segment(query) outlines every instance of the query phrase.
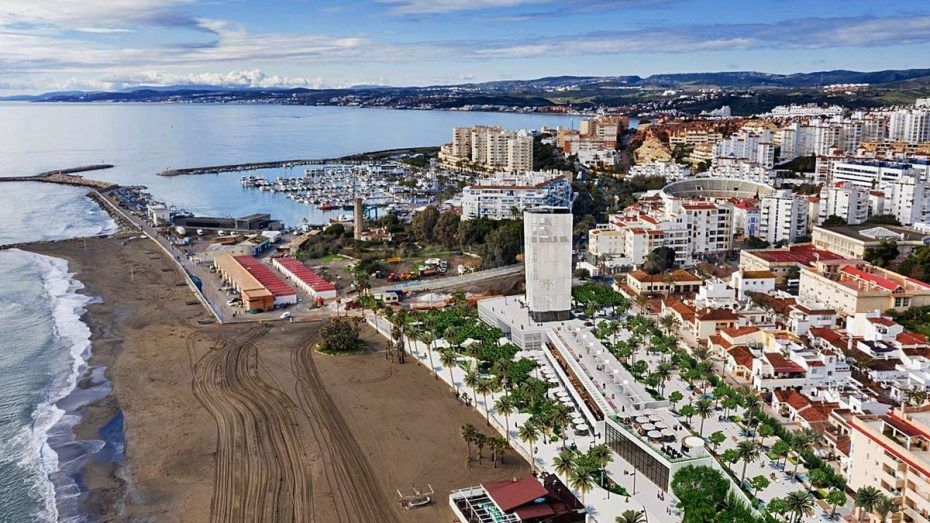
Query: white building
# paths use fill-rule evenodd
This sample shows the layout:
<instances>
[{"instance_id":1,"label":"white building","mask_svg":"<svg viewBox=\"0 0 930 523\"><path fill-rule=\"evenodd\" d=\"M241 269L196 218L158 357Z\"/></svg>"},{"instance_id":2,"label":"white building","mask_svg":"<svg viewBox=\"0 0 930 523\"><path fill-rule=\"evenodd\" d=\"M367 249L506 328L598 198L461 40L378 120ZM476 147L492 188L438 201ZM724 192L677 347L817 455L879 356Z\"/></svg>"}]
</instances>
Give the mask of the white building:
<instances>
[{"instance_id":1,"label":"white building","mask_svg":"<svg viewBox=\"0 0 930 523\"><path fill-rule=\"evenodd\" d=\"M833 185L826 186L820 191L819 213L816 224L819 225L830 216L836 216L845 220L847 224L860 224L866 221L869 215L869 191L861 187L843 182L838 182Z\"/></svg>"},{"instance_id":2,"label":"white building","mask_svg":"<svg viewBox=\"0 0 930 523\"><path fill-rule=\"evenodd\" d=\"M772 109L770 114L774 117L784 118L791 117L831 116L843 114L844 108L840 106L833 105L824 107L813 103L800 105L793 104L778 106Z\"/></svg>"},{"instance_id":3,"label":"white building","mask_svg":"<svg viewBox=\"0 0 930 523\"><path fill-rule=\"evenodd\" d=\"M474 184L463 189L462 198L462 218L466 220L480 218L501 219L518 217L524 210L547 206L570 206L572 197L571 184L567 175L557 171L540 171L521 174L498 173L490 177L477 179Z\"/></svg>"},{"instance_id":4,"label":"white building","mask_svg":"<svg viewBox=\"0 0 930 523\"><path fill-rule=\"evenodd\" d=\"M774 145L771 132L767 130L757 133L748 132L744 129L717 143L714 148L715 164L721 159L734 159L757 164L770 170L774 165Z\"/></svg>"},{"instance_id":5,"label":"white building","mask_svg":"<svg viewBox=\"0 0 930 523\"><path fill-rule=\"evenodd\" d=\"M928 141L930 141L930 110L919 108L914 109L895 111L890 114L889 119L889 138L893 140L903 141L913 144Z\"/></svg>"},{"instance_id":6,"label":"white building","mask_svg":"<svg viewBox=\"0 0 930 523\"><path fill-rule=\"evenodd\" d=\"M635 165L630 168L628 176L633 177L639 176L646 177L665 177L669 182L686 178L692 175L692 171L689 165L685 164L680 164L673 161L669 162L655 162Z\"/></svg>"},{"instance_id":7,"label":"white building","mask_svg":"<svg viewBox=\"0 0 930 523\"><path fill-rule=\"evenodd\" d=\"M778 190L773 195L762 198L759 205L760 211L760 238L774 245L781 242L794 243L798 238L807 235L808 215L808 201L802 196L796 196L791 190Z\"/></svg>"},{"instance_id":8,"label":"white building","mask_svg":"<svg viewBox=\"0 0 930 523\"><path fill-rule=\"evenodd\" d=\"M526 301L530 317L537 322L562 321L570 319L572 271L572 235L573 217L568 207L548 207L528 210L524 212L524 224L525 246L524 253L526 288Z\"/></svg>"},{"instance_id":9,"label":"white building","mask_svg":"<svg viewBox=\"0 0 930 523\"><path fill-rule=\"evenodd\" d=\"M500 127L474 126L475 127L453 128L452 133L452 142L442 146L440 153L440 160L451 165L466 163L482 168L518 172L531 171L533 163L533 136L527 132L507 130Z\"/></svg>"},{"instance_id":10,"label":"white building","mask_svg":"<svg viewBox=\"0 0 930 523\"><path fill-rule=\"evenodd\" d=\"M889 213L895 216L902 225L910 225L916 222L922 222L930 218L930 212L928 212L928 204L930 204L927 182L913 173L907 173L901 175L889 184L885 191L886 199L885 206Z\"/></svg>"}]
</instances>

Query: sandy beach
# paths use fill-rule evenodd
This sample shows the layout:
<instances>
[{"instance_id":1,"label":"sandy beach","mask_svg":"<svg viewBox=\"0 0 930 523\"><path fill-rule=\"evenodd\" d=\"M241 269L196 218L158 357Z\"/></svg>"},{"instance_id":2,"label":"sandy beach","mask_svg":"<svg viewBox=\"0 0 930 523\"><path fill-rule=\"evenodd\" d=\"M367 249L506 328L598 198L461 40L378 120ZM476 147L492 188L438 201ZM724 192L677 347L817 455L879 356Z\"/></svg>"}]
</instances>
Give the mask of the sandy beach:
<instances>
[{"instance_id":1,"label":"sandy beach","mask_svg":"<svg viewBox=\"0 0 930 523\"><path fill-rule=\"evenodd\" d=\"M103 521L134 519L165 521L449 521L452 517L446 497L450 489L526 474L529 466L513 452L507 453L506 464L494 468L489 460L467 467L459 427L466 422L485 430L483 418L454 399L450 390L417 363L393 364L380 353L385 341L366 329L370 352L349 356L326 356L311 350L318 338L318 323L224 325L199 323L210 318L165 256L148 240L121 237L58 242L30 246L29 250L66 259L88 294L101 297L103 302L90 305L84 318L92 329L93 365L105 365L115 394L84 409L82 421L75 429L78 439L97 439L101 427L123 410L126 466L92 460L83 469L88 512ZM429 483L436 490L435 503L424 509L401 511L395 489Z\"/></svg>"}]
</instances>

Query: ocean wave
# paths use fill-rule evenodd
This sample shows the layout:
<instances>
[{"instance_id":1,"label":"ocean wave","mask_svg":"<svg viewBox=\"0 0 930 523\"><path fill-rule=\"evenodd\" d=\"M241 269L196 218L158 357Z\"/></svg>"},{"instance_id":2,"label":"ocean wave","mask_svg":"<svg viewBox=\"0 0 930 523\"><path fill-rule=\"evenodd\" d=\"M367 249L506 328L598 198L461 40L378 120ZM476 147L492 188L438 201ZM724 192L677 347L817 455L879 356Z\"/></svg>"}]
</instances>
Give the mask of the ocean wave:
<instances>
[{"instance_id":1,"label":"ocean wave","mask_svg":"<svg viewBox=\"0 0 930 523\"><path fill-rule=\"evenodd\" d=\"M57 477L58 481L53 481L53 477L60 469L59 456L49 441L52 432L69 431L80 419L58 407L57 403L68 396L76 388L78 380L86 367L91 348L91 331L81 318L91 298L77 293L85 286L71 276L66 260L20 251L33 260L40 269L44 291L50 302L55 335L69 351L69 363L54 380L43 402L34 410L32 424L23 435L26 439L23 443L27 451L20 462L21 467L36 470L34 488L44 501L44 505L37 517L47 521L57 521L59 517L58 502L62 496L72 497L80 494L80 488L72 478Z\"/></svg>"}]
</instances>

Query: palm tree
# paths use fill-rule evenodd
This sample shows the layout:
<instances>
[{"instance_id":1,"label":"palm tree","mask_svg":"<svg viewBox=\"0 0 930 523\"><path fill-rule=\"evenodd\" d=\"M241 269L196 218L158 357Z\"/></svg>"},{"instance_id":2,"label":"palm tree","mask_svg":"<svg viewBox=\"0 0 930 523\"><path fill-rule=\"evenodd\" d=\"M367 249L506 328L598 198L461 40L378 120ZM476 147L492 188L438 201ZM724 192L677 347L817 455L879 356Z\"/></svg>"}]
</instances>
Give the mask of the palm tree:
<instances>
[{"instance_id":1,"label":"palm tree","mask_svg":"<svg viewBox=\"0 0 930 523\"><path fill-rule=\"evenodd\" d=\"M474 426L469 423L461 425L461 438L465 441L467 445L469 461L471 458L471 445L475 440L475 435L478 433Z\"/></svg>"},{"instance_id":2,"label":"palm tree","mask_svg":"<svg viewBox=\"0 0 930 523\"><path fill-rule=\"evenodd\" d=\"M480 380L475 388L475 392L482 395L483 397L486 413L486 421L488 426L490 426L490 421L489 414L491 407L488 403L487 398L487 394L492 391L493 387L491 380L487 379Z\"/></svg>"},{"instance_id":3,"label":"palm tree","mask_svg":"<svg viewBox=\"0 0 930 523\"><path fill-rule=\"evenodd\" d=\"M735 448L740 459L743 461L743 465L740 480L741 485L745 478L746 470L748 463L756 460L761 454L761 448L759 444L753 440L740 440Z\"/></svg>"},{"instance_id":4,"label":"palm tree","mask_svg":"<svg viewBox=\"0 0 930 523\"><path fill-rule=\"evenodd\" d=\"M479 375L473 370L471 370L466 373L464 380L464 384L472 388L473 394L473 398L477 403L477 394L476 389L481 380Z\"/></svg>"},{"instance_id":5,"label":"palm tree","mask_svg":"<svg viewBox=\"0 0 930 523\"><path fill-rule=\"evenodd\" d=\"M568 408L563 405L558 405L553 414L551 421L559 428L559 432L562 442L562 447L565 448L566 434L567 428L571 422L571 417Z\"/></svg>"},{"instance_id":6,"label":"palm tree","mask_svg":"<svg viewBox=\"0 0 930 523\"><path fill-rule=\"evenodd\" d=\"M809 429L802 429L793 433L791 437L791 442L793 450L799 458L795 465L792 476L792 480L796 479L798 469L803 453L811 450L818 436L816 433Z\"/></svg>"},{"instance_id":7,"label":"palm tree","mask_svg":"<svg viewBox=\"0 0 930 523\"><path fill-rule=\"evenodd\" d=\"M447 349L440 352L440 361L441 365L449 370L450 379L450 383L453 387L458 394L458 389L456 384L454 378L452 370L456 363L457 359L456 354L451 350Z\"/></svg>"},{"instance_id":8,"label":"palm tree","mask_svg":"<svg viewBox=\"0 0 930 523\"><path fill-rule=\"evenodd\" d=\"M506 443L509 444L510 429L509 428L509 415L516 411L516 407L512 399L507 396L503 396L496 401L494 407L497 412L505 416L505 429Z\"/></svg>"},{"instance_id":9,"label":"palm tree","mask_svg":"<svg viewBox=\"0 0 930 523\"><path fill-rule=\"evenodd\" d=\"M813 515L814 511L814 504L813 499L809 493L801 491L797 491L788 494L783 498L786 505L787 512L793 516L792 520L796 522L800 522L802 517L809 517Z\"/></svg>"},{"instance_id":10,"label":"palm tree","mask_svg":"<svg viewBox=\"0 0 930 523\"><path fill-rule=\"evenodd\" d=\"M578 452L569 448L564 448L553 460L553 467L557 474L559 474L566 478L568 478L577 465Z\"/></svg>"},{"instance_id":11,"label":"palm tree","mask_svg":"<svg viewBox=\"0 0 930 523\"><path fill-rule=\"evenodd\" d=\"M475 442L479 452L478 455L478 462L480 466L483 456L483 451L488 442L488 436L480 432L476 432Z\"/></svg>"},{"instance_id":12,"label":"palm tree","mask_svg":"<svg viewBox=\"0 0 930 523\"><path fill-rule=\"evenodd\" d=\"M490 442L497 458L500 462L500 464L504 465L504 453L509 446L508 442L505 439L498 436L494 436L496 437L492 437ZM495 468L497 464L495 461Z\"/></svg>"},{"instance_id":13,"label":"palm tree","mask_svg":"<svg viewBox=\"0 0 930 523\"><path fill-rule=\"evenodd\" d=\"M702 398L696 402L694 406L696 415L697 413L701 418L701 423L699 432L699 436L703 438L703 433L704 423L707 417L709 417L713 411L713 404L711 400L707 398Z\"/></svg>"},{"instance_id":14,"label":"palm tree","mask_svg":"<svg viewBox=\"0 0 930 523\"><path fill-rule=\"evenodd\" d=\"M531 468L535 468L535 450L534 445L539 439L540 435L540 431L534 424L527 422L519 428L517 435L520 440L529 445L531 454Z\"/></svg>"},{"instance_id":15,"label":"palm tree","mask_svg":"<svg viewBox=\"0 0 930 523\"><path fill-rule=\"evenodd\" d=\"M854 505L860 509L859 519L861 522L862 518L863 512L868 513L872 512L876 504L883 495L881 493L876 487L870 486L866 486L856 490Z\"/></svg>"},{"instance_id":16,"label":"palm tree","mask_svg":"<svg viewBox=\"0 0 930 523\"><path fill-rule=\"evenodd\" d=\"M478 343L472 343L465 348L465 354L473 359L473 369L476 373L478 369L479 359L481 352L481 345Z\"/></svg>"},{"instance_id":17,"label":"palm tree","mask_svg":"<svg viewBox=\"0 0 930 523\"><path fill-rule=\"evenodd\" d=\"M569 481L570 487L581 493L582 500L582 504L585 505L585 494L592 489L595 485L594 471L586 467L580 466L576 466L569 475Z\"/></svg>"},{"instance_id":18,"label":"palm tree","mask_svg":"<svg viewBox=\"0 0 930 523\"><path fill-rule=\"evenodd\" d=\"M644 511L626 510L620 516L615 519L615 523L645 523L647 520Z\"/></svg>"},{"instance_id":19,"label":"palm tree","mask_svg":"<svg viewBox=\"0 0 930 523\"><path fill-rule=\"evenodd\" d=\"M435 373L435 368L433 362L432 349L435 338L434 334L429 330L423 330L420 334L420 341L427 345L427 352L429 360L430 365L430 369L434 374L434 378L438 381L438 375L439 374Z\"/></svg>"},{"instance_id":20,"label":"palm tree","mask_svg":"<svg viewBox=\"0 0 930 523\"><path fill-rule=\"evenodd\" d=\"M660 394L664 396L665 384L671 377L673 373L673 366L669 363L660 363L654 372L658 378L660 383Z\"/></svg>"},{"instance_id":21,"label":"palm tree","mask_svg":"<svg viewBox=\"0 0 930 523\"><path fill-rule=\"evenodd\" d=\"M885 523L886 520L889 514L897 512L899 509L899 501L883 495L875 502L874 510L879 516L879 523Z\"/></svg>"}]
</instances>

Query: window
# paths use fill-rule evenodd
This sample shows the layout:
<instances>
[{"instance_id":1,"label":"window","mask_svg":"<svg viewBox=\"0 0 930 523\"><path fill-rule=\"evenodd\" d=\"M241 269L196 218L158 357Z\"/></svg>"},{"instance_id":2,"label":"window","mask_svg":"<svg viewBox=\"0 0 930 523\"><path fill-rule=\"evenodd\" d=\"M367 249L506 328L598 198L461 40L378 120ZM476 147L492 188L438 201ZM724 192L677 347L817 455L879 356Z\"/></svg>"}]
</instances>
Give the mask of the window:
<instances>
[{"instance_id":1,"label":"window","mask_svg":"<svg viewBox=\"0 0 930 523\"><path fill-rule=\"evenodd\" d=\"M608 423L605 427L607 445L636 469L638 473L642 474L657 485L664 491L668 491L669 485L669 468L642 448L619 429Z\"/></svg>"}]
</instances>

